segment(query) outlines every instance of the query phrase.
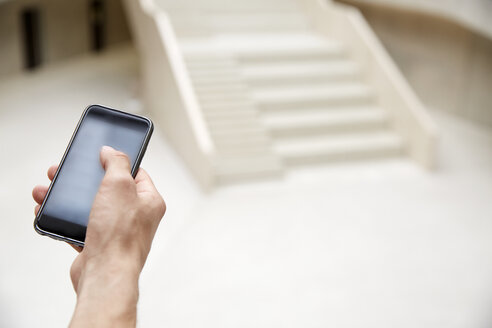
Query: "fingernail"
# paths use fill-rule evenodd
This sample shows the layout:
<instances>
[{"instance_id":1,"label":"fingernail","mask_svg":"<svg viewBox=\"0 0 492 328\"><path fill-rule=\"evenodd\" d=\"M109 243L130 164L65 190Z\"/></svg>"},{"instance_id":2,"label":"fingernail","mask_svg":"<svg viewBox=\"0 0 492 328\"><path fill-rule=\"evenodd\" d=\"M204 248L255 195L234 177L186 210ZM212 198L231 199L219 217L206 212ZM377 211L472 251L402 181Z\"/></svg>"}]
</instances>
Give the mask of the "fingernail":
<instances>
[{"instance_id":1,"label":"fingernail","mask_svg":"<svg viewBox=\"0 0 492 328\"><path fill-rule=\"evenodd\" d=\"M106 146L103 146L101 150L105 152L110 151L114 151L114 149L112 147L108 146L104 145Z\"/></svg>"}]
</instances>

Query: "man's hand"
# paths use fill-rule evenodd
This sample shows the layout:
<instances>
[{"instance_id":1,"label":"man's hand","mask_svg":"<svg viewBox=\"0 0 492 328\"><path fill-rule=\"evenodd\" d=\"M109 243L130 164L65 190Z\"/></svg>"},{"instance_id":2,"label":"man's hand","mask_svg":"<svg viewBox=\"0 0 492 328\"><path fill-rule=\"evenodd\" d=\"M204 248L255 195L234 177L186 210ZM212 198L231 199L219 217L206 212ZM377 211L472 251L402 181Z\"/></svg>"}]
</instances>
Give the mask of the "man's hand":
<instances>
[{"instance_id":1,"label":"man's hand","mask_svg":"<svg viewBox=\"0 0 492 328\"><path fill-rule=\"evenodd\" d=\"M165 203L145 171L140 169L135 179L132 178L130 164L126 155L109 147L103 147L100 156L102 165L106 172L94 201L89 220L84 249L76 248L80 251L71 268L72 283L77 294L77 304L71 326L135 326L136 318L136 305L138 298L138 278L149 253L154 235L166 208ZM46 187L36 186L33 191L33 197L37 203L41 203L47 191ZM48 177L52 180L57 168L52 166L48 171ZM38 204L34 212L39 210Z\"/></svg>"}]
</instances>

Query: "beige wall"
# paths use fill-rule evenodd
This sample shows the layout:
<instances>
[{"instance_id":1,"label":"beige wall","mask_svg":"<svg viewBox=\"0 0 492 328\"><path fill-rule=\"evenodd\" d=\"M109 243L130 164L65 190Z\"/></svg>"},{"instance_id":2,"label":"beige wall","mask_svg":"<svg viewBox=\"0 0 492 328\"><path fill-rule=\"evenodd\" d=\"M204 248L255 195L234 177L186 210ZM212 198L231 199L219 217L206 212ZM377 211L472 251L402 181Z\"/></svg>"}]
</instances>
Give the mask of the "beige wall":
<instances>
[{"instance_id":1,"label":"beige wall","mask_svg":"<svg viewBox=\"0 0 492 328\"><path fill-rule=\"evenodd\" d=\"M371 4L380 5L409 10L418 11L448 18L478 32L486 35L492 39L492 22L491 18L492 8L492 0L348 0L366 4Z\"/></svg>"},{"instance_id":2,"label":"beige wall","mask_svg":"<svg viewBox=\"0 0 492 328\"><path fill-rule=\"evenodd\" d=\"M4 4L0 4L0 78L5 75L18 71L22 66L22 57L19 33L19 19L16 14L14 15L17 4L13 2L8 2Z\"/></svg>"},{"instance_id":3,"label":"beige wall","mask_svg":"<svg viewBox=\"0 0 492 328\"><path fill-rule=\"evenodd\" d=\"M20 13L22 9L30 5L39 6L41 13L41 28L42 56L43 64L48 64L68 58L72 56L90 51L89 10L89 0L19 0L0 4L0 77L20 72L23 66L20 21ZM106 35L107 45L128 41L130 37L121 2L117 0L106 0Z\"/></svg>"},{"instance_id":4,"label":"beige wall","mask_svg":"<svg viewBox=\"0 0 492 328\"><path fill-rule=\"evenodd\" d=\"M358 6L382 42L396 62L414 89L422 100L429 108L449 111L482 123L492 126L492 41L486 37L478 34L453 21L433 15L425 14L421 12L363 3L356 1L342 1Z\"/></svg>"}]
</instances>

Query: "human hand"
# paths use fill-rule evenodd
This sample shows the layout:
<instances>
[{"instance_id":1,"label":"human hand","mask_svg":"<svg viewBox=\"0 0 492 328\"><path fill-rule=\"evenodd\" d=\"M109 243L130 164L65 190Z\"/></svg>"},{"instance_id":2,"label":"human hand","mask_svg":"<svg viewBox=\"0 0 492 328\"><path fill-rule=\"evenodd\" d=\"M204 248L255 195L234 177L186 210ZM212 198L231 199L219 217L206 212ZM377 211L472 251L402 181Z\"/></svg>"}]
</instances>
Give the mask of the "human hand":
<instances>
[{"instance_id":1,"label":"human hand","mask_svg":"<svg viewBox=\"0 0 492 328\"><path fill-rule=\"evenodd\" d=\"M77 248L80 252L73 264L71 270L71 277L74 288L78 295L78 303L72 324L77 323L78 319L77 313L86 311L76 311L81 307L85 310L93 308L97 302L104 304L113 296L113 292L117 293L118 297L127 296L127 302L120 308L115 310L115 314L112 318L121 314L128 315L128 305L132 309L138 298L138 278L148 254L157 228L166 208L164 201L156 189L147 173L141 168L133 180L130 171L130 163L126 155L109 147L103 147L100 156L102 165L106 172L94 201L89 220L84 249ZM33 198L38 204L35 209L36 214L47 192L47 187L38 186L33 189ZM48 171L48 177L52 180L56 171L56 166L52 166ZM79 305L91 302L91 307ZM90 317L99 322L93 312Z\"/></svg>"}]
</instances>

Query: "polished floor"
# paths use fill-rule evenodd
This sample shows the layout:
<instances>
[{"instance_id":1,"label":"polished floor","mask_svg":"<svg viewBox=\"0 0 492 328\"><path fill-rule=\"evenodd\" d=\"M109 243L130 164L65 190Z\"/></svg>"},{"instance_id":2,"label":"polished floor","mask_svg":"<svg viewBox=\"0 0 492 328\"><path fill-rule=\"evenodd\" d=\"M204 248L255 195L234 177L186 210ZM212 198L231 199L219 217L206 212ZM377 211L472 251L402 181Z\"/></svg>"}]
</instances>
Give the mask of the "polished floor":
<instances>
[{"instance_id":1,"label":"polished floor","mask_svg":"<svg viewBox=\"0 0 492 328\"><path fill-rule=\"evenodd\" d=\"M432 113L441 131L439 168L429 173L406 159L379 162L304 168L292 171L283 179L223 187L207 195L201 192L163 136L158 126L142 165L149 171L168 203L168 211L155 239L154 247L140 281L139 326L144 327L453 327L487 327L492 325L492 187L492 131L445 114ZM69 321L75 301L68 272L75 253L69 246L37 235L32 228L34 202L30 194L34 184L49 183L45 173L48 166L59 161L67 142L84 107L93 102L133 111L140 111L137 62L132 48L123 46L98 56L86 56L29 74L0 79L0 145L2 181L0 185L0 327L64 327Z\"/></svg>"}]
</instances>

